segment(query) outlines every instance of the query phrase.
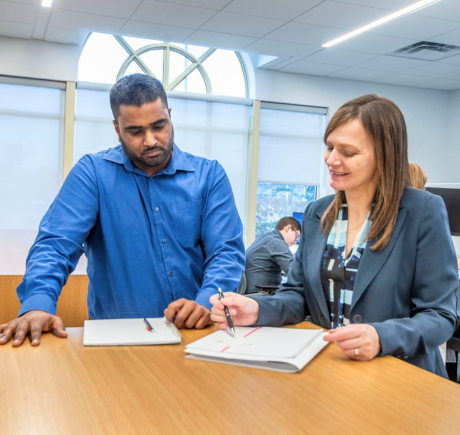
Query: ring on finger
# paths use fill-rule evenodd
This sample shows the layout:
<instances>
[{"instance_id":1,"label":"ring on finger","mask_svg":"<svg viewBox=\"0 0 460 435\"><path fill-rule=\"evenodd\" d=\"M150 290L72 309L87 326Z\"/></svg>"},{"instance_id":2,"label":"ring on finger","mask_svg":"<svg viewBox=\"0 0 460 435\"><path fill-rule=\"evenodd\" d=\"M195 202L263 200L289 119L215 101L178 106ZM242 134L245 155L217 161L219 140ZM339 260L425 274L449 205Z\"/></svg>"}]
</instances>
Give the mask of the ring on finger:
<instances>
[{"instance_id":1,"label":"ring on finger","mask_svg":"<svg viewBox=\"0 0 460 435\"><path fill-rule=\"evenodd\" d=\"M355 356L358 356L360 352L359 349L360 348L355 348L354 351Z\"/></svg>"}]
</instances>

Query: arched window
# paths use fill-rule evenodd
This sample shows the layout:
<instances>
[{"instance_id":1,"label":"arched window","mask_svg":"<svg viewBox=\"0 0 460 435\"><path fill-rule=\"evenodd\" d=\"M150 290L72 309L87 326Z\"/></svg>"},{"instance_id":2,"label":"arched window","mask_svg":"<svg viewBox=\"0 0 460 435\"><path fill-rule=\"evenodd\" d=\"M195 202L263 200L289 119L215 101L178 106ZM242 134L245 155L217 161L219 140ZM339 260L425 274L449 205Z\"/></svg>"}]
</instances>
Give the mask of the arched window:
<instances>
[{"instance_id":1,"label":"arched window","mask_svg":"<svg viewBox=\"0 0 460 435\"><path fill-rule=\"evenodd\" d=\"M126 75L134 73L145 73L157 78L161 81L167 91L178 91L237 97L248 97L248 83L246 69L240 54L233 51L146 39L97 33L92 33L86 41L79 61L78 78L79 82L91 82L113 84L118 79Z\"/></svg>"}]
</instances>

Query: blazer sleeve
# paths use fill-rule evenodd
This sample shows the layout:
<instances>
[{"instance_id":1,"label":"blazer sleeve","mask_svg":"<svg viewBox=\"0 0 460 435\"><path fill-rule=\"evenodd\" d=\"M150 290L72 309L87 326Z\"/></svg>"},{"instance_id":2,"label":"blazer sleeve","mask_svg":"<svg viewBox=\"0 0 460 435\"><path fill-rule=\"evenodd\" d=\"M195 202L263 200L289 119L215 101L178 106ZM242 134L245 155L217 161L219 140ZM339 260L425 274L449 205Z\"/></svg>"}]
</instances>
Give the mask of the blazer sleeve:
<instances>
[{"instance_id":1,"label":"blazer sleeve","mask_svg":"<svg viewBox=\"0 0 460 435\"><path fill-rule=\"evenodd\" d=\"M410 358L434 349L449 339L455 330L457 324L456 307L456 294L459 282L456 257L451 238L445 205L442 199L437 196L431 196L426 203L421 217L418 231L414 279L412 288L410 318L391 319L383 322L372 323L380 337L381 347L381 356L390 355Z\"/></svg>"},{"instance_id":2,"label":"blazer sleeve","mask_svg":"<svg viewBox=\"0 0 460 435\"><path fill-rule=\"evenodd\" d=\"M304 262L304 249L307 249L305 238L306 231L302 230L300 244L298 249L293 259L292 267L288 273L287 282L282 285L278 293L273 296L247 296L252 298L258 302L260 308L259 313L259 319L255 326L280 326L286 324L295 324L304 321L307 315L309 314L305 297L303 264ZM306 224L306 218L304 217L302 229ZM304 216L306 216L308 208L311 204L306 209Z\"/></svg>"}]
</instances>

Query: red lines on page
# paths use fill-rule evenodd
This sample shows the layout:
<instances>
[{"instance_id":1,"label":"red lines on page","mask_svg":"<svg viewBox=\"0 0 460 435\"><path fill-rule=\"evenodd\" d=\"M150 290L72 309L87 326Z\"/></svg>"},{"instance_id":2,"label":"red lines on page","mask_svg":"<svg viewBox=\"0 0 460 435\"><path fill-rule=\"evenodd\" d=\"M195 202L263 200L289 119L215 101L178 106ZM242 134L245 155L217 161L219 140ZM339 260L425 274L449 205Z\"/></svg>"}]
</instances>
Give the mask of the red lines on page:
<instances>
[{"instance_id":1,"label":"red lines on page","mask_svg":"<svg viewBox=\"0 0 460 435\"><path fill-rule=\"evenodd\" d=\"M221 351L222 352L223 352L229 348L231 346L228 346Z\"/></svg>"},{"instance_id":2,"label":"red lines on page","mask_svg":"<svg viewBox=\"0 0 460 435\"><path fill-rule=\"evenodd\" d=\"M250 332L244 336L244 338L253 333L262 327L263 326L259 327Z\"/></svg>"}]
</instances>

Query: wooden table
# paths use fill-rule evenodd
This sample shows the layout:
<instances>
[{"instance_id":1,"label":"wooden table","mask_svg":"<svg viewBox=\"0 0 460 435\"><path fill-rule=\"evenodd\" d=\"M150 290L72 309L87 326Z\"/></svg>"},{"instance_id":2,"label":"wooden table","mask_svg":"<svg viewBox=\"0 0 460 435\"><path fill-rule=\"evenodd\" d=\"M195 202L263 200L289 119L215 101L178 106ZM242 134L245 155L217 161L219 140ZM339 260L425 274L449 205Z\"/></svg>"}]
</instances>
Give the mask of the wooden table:
<instances>
[{"instance_id":1,"label":"wooden table","mask_svg":"<svg viewBox=\"0 0 460 435\"><path fill-rule=\"evenodd\" d=\"M184 345L86 348L82 345L83 328L68 328L69 339L60 339L51 334L45 335L40 346L33 349L28 343L19 348L12 348L10 344L0 348L0 431L1 435L40 434L300 434L434 434L460 433L460 386L392 357L378 358L371 362L354 362L344 358L335 344L329 345L298 374L288 374L184 359ZM184 330L185 345L213 331L214 327L204 331ZM296 327L314 327L304 322Z\"/></svg>"}]
</instances>

